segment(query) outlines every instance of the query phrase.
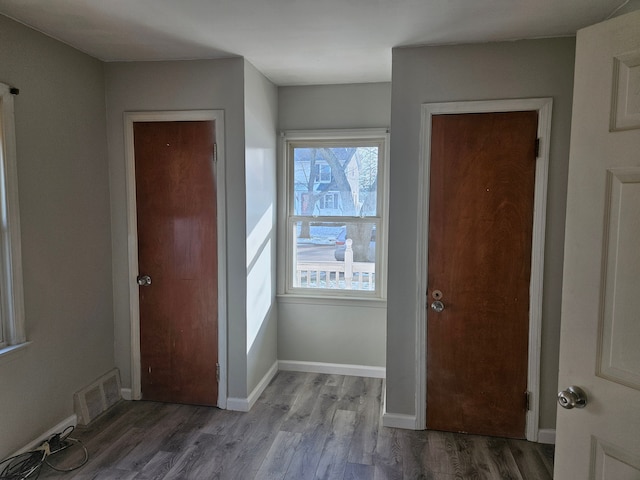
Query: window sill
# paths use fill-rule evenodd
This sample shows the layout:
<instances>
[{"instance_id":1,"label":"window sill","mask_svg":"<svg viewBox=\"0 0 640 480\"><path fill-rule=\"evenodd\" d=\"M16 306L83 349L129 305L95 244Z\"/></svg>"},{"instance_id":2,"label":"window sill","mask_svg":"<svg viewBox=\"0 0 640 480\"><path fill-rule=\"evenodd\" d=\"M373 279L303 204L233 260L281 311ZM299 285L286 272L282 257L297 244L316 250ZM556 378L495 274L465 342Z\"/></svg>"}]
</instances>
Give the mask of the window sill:
<instances>
[{"instance_id":1,"label":"window sill","mask_svg":"<svg viewBox=\"0 0 640 480\"><path fill-rule=\"evenodd\" d=\"M25 342L23 343L2 348L0 348L0 365L2 365L18 358L25 352L27 347L32 343L30 342Z\"/></svg>"},{"instance_id":2,"label":"window sill","mask_svg":"<svg viewBox=\"0 0 640 480\"><path fill-rule=\"evenodd\" d=\"M339 296L316 296L287 294L281 294L277 296L278 303L297 304L333 306L363 307L372 308L387 308L387 300L378 298L349 297Z\"/></svg>"}]
</instances>

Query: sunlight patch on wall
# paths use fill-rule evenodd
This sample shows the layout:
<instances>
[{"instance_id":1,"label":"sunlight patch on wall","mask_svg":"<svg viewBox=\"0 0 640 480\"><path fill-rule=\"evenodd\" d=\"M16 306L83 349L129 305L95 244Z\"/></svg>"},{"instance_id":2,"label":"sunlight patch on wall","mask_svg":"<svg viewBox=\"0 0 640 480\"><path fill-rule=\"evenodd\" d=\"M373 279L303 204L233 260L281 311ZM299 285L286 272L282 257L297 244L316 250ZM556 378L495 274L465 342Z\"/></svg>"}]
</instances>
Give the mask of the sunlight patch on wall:
<instances>
[{"instance_id":1,"label":"sunlight patch on wall","mask_svg":"<svg viewBox=\"0 0 640 480\"><path fill-rule=\"evenodd\" d=\"M268 240L258 257L253 263L252 267L248 269L247 280L247 353L250 351L263 323L266 319L271 307L273 285L271 271L272 267L271 254L271 240Z\"/></svg>"},{"instance_id":2,"label":"sunlight patch on wall","mask_svg":"<svg viewBox=\"0 0 640 480\"><path fill-rule=\"evenodd\" d=\"M248 233L246 245L247 255L247 269L249 270L252 264L255 260L265 242L270 238L273 226L273 205L269 205L252 230Z\"/></svg>"}]
</instances>

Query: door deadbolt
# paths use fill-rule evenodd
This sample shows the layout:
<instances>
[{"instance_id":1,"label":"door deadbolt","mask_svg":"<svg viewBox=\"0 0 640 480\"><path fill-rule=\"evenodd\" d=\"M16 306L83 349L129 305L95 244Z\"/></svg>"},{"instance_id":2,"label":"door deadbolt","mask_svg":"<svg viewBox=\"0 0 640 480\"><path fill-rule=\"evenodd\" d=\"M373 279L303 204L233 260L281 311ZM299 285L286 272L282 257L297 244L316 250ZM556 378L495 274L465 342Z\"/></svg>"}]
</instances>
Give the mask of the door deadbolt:
<instances>
[{"instance_id":1,"label":"door deadbolt","mask_svg":"<svg viewBox=\"0 0 640 480\"><path fill-rule=\"evenodd\" d=\"M432 295L433 299L436 300L440 300L443 298L443 294L442 291L438 290L433 290Z\"/></svg>"},{"instance_id":2,"label":"door deadbolt","mask_svg":"<svg viewBox=\"0 0 640 480\"><path fill-rule=\"evenodd\" d=\"M152 282L151 277L148 275L139 275L137 278L137 282L139 286L150 286Z\"/></svg>"}]
</instances>

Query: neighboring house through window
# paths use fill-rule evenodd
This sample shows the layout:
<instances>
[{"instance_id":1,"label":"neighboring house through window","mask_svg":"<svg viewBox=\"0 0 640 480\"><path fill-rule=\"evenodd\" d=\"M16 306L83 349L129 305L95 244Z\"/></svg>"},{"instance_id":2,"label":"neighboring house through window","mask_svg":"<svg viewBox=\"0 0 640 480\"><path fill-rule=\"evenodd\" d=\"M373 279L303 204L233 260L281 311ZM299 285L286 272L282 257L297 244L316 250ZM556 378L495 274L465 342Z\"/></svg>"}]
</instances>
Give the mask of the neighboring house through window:
<instances>
[{"instance_id":1,"label":"neighboring house through window","mask_svg":"<svg viewBox=\"0 0 640 480\"><path fill-rule=\"evenodd\" d=\"M285 175L286 232L284 293L317 296L349 296L379 298L384 296L384 269L386 218L386 192L387 132L383 130L355 130L351 131L326 131L288 132L284 135Z\"/></svg>"},{"instance_id":2,"label":"neighboring house through window","mask_svg":"<svg viewBox=\"0 0 640 480\"><path fill-rule=\"evenodd\" d=\"M10 351L26 341L24 322L24 304L23 300L20 232L18 202L17 177L13 100L15 92L8 86L0 83L0 237L0 354Z\"/></svg>"}]
</instances>

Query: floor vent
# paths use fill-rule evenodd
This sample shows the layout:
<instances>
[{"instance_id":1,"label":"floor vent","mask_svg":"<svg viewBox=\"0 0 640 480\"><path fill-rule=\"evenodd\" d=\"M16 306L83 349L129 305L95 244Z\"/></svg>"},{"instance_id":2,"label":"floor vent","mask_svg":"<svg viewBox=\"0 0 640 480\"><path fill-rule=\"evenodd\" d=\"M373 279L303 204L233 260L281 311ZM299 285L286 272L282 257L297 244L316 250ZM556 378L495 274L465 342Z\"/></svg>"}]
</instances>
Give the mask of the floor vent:
<instances>
[{"instance_id":1,"label":"floor vent","mask_svg":"<svg viewBox=\"0 0 640 480\"><path fill-rule=\"evenodd\" d=\"M79 425L86 425L108 409L121 399L121 383L118 369L113 369L76 393L74 395L74 405Z\"/></svg>"}]
</instances>

